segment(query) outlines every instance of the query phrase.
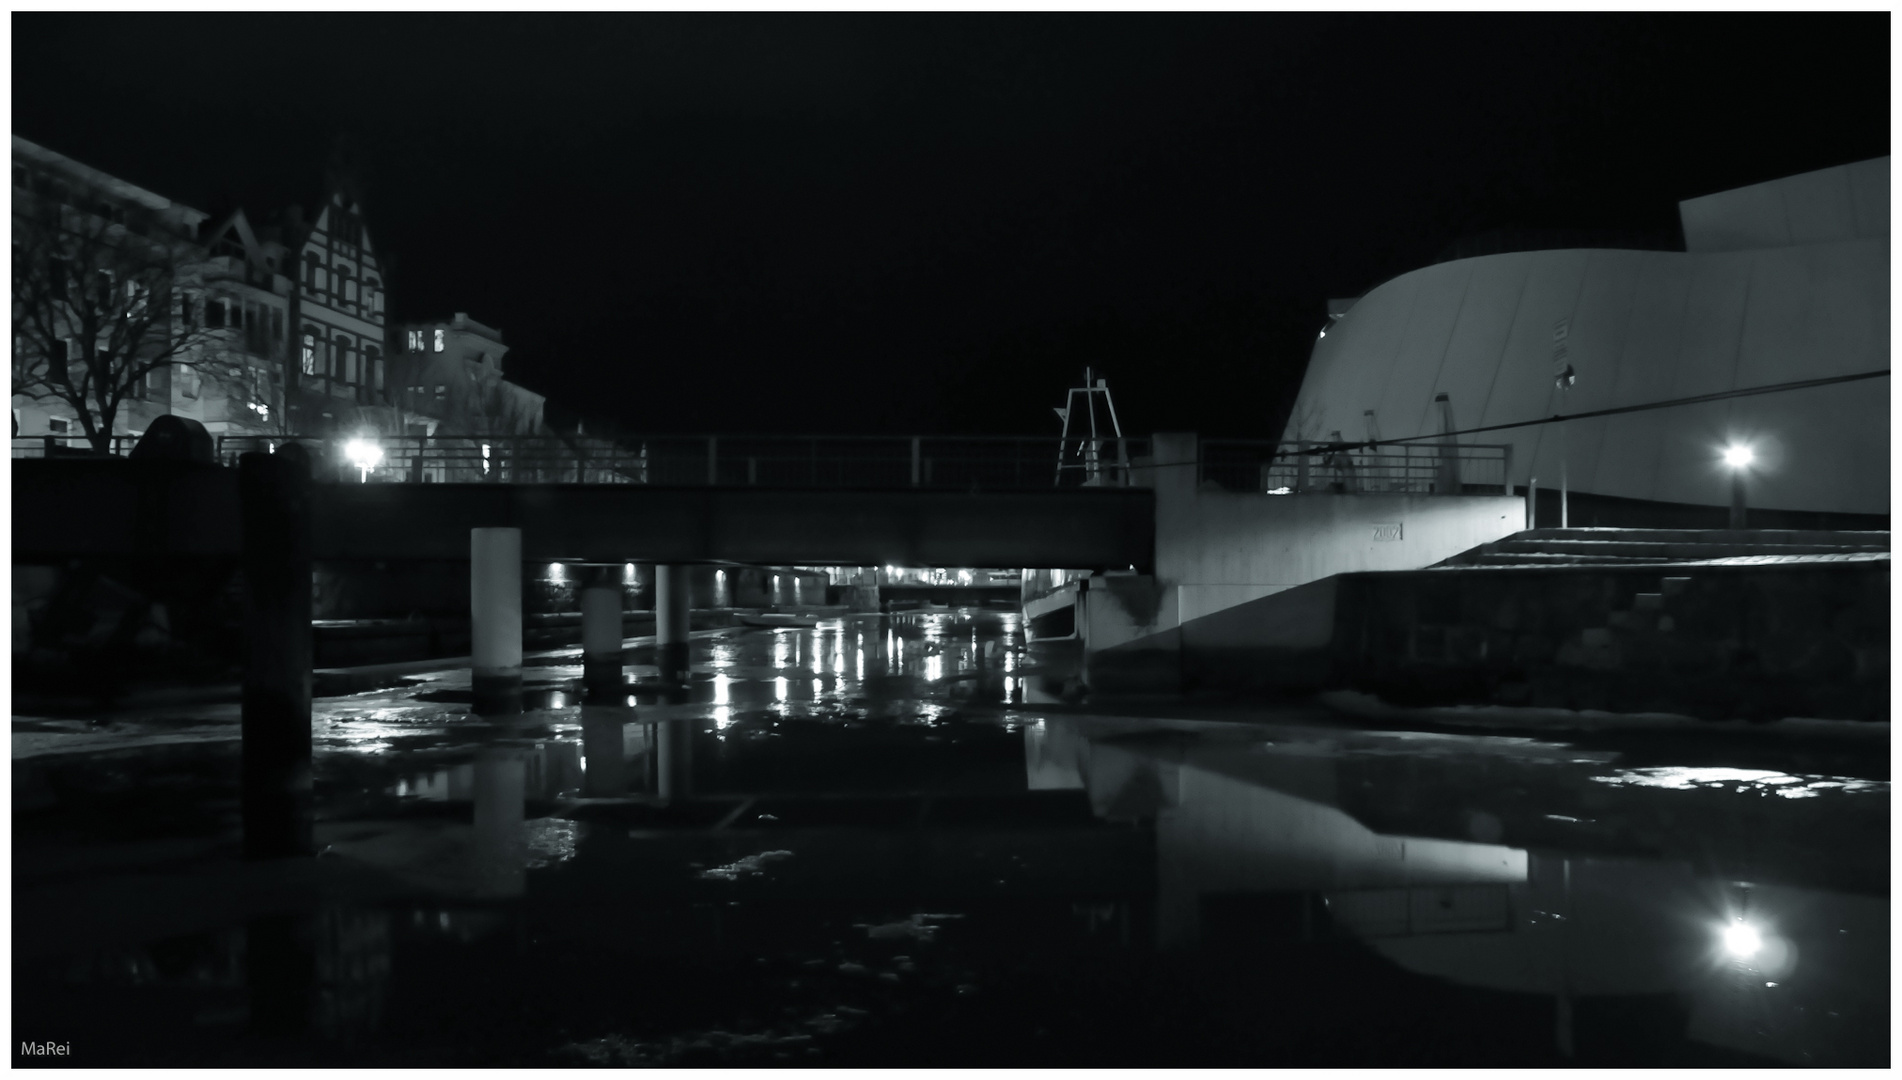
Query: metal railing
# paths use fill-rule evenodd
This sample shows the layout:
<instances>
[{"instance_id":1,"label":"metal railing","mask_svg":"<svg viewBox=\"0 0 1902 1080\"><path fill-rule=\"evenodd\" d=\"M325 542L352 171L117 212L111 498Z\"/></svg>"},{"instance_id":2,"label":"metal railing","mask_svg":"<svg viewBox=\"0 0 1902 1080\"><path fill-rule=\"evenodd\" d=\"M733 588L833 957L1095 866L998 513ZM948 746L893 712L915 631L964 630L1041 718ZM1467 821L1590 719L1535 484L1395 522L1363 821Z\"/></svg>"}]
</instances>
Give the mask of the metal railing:
<instances>
[{"instance_id":1,"label":"metal railing","mask_svg":"<svg viewBox=\"0 0 1902 1080\"><path fill-rule=\"evenodd\" d=\"M1200 449L1199 482L1227 490L1277 494L1339 493L1354 494L1396 493L1413 494L1506 494L1510 469L1511 445L1386 444L1370 449L1323 444L1241 440L1203 440Z\"/></svg>"},{"instance_id":2,"label":"metal railing","mask_svg":"<svg viewBox=\"0 0 1902 1080\"><path fill-rule=\"evenodd\" d=\"M31 458L95 456L92 443L82 434L66 434L23 437L12 437L11 456L16 459ZM139 436L116 435L111 437L111 455L123 457L137 444Z\"/></svg>"},{"instance_id":3,"label":"metal railing","mask_svg":"<svg viewBox=\"0 0 1902 1080\"><path fill-rule=\"evenodd\" d=\"M544 436L405 436L374 439L380 458L369 470L351 457L349 438L296 438L312 450L318 480L335 482L562 483L835 489L846 488L927 488L941 490L1021 490L1060 487L1128 487L1136 471L1126 463L1149 453L1149 440L900 436L663 436L614 440ZM287 437L223 436L217 442L218 459L232 465L242 453L268 450L294 439Z\"/></svg>"}]
</instances>

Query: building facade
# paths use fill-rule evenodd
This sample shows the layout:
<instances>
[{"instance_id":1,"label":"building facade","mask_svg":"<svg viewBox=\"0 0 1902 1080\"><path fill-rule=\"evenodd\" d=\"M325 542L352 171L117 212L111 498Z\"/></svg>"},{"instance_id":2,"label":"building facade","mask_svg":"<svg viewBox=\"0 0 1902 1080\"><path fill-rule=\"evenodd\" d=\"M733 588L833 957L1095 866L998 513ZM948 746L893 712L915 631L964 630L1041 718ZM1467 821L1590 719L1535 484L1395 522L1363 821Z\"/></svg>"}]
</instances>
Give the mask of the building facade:
<instances>
[{"instance_id":1,"label":"building facade","mask_svg":"<svg viewBox=\"0 0 1902 1080\"><path fill-rule=\"evenodd\" d=\"M333 187L313 219L307 222L296 208L285 216L285 232L294 256L290 317L296 336L285 363L291 425L298 434L317 436L370 431L396 435L404 430L404 420L388 400L385 334L386 288L358 201Z\"/></svg>"},{"instance_id":2,"label":"building facade","mask_svg":"<svg viewBox=\"0 0 1902 1080\"><path fill-rule=\"evenodd\" d=\"M491 328L458 311L450 320L402 324L391 331L390 394L406 418L405 435L460 435L521 436L542 434L545 398L505 379L503 361L508 351L500 330Z\"/></svg>"},{"instance_id":3,"label":"building facade","mask_svg":"<svg viewBox=\"0 0 1902 1080\"><path fill-rule=\"evenodd\" d=\"M112 223L174 249L178 254L173 301L189 306L203 303L195 284L205 254L199 231L209 215L136 186L16 136L12 140L13 207L16 245L21 244L21 216L52 206L89 227ZM72 403L41 393L22 393L20 373L26 365L51 363L22 335L16 288L14 350L13 432L15 436L52 437L76 448L84 447L83 429ZM174 371L160 369L133 386L113 419L113 435L140 435L155 417L174 411ZM56 344L64 351L77 355L79 343L63 335ZM69 325L58 332L70 335Z\"/></svg>"},{"instance_id":4,"label":"building facade","mask_svg":"<svg viewBox=\"0 0 1902 1080\"><path fill-rule=\"evenodd\" d=\"M506 380L501 363L508 350L500 332L458 312L452 319L388 327L386 278L364 221L362 206L344 184L334 184L313 219L294 206L275 223L258 228L242 208L211 224L210 216L14 136L14 214L40 200L162 236L182 253L170 300L173 326L190 332L192 344L170 365L144 378L118 409L113 433L137 437L156 417L167 413L201 422L213 436L303 437L329 440L357 436L542 435L544 398ZM65 401L15 392L14 435L57 440L83 448L83 428ZM15 366L25 357L16 311Z\"/></svg>"},{"instance_id":5,"label":"building facade","mask_svg":"<svg viewBox=\"0 0 1902 1080\"><path fill-rule=\"evenodd\" d=\"M1888 369L1890 346L1889 159L1879 158L1681 202L1685 251L1582 249L1514 252L1448 261L1399 276L1350 303L1331 304L1332 322L1317 341L1283 440L1302 443L1407 438ZM1563 477L1570 490L1677 517L1727 505L1732 485L1725 449L1750 448L1745 480L1750 508L1844 520L1889 514L1889 384L1884 378L1475 434L1461 442L1511 445L1509 490L1554 492ZM1596 518L1573 513L1572 525L1593 525ZM1643 516L1599 524L1647 524Z\"/></svg>"}]
</instances>

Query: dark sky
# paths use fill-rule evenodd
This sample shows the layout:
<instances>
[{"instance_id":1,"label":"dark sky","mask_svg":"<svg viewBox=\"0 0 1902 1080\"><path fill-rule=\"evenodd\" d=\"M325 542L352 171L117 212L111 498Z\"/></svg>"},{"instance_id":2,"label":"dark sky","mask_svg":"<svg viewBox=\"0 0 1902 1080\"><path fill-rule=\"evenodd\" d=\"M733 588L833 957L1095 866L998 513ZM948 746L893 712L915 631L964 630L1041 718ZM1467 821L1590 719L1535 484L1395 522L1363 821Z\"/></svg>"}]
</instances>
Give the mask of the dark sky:
<instances>
[{"instance_id":1,"label":"dark sky","mask_svg":"<svg viewBox=\"0 0 1902 1080\"><path fill-rule=\"evenodd\" d=\"M209 211L240 204L260 218L291 202L313 203L340 137L356 147L373 241L388 260L394 319L466 313L505 330L510 377L550 397L551 407L637 431L1056 432L1050 409L1090 364L1109 377L1126 429L1275 437L1331 296L1352 296L1427 262L1461 236L1504 227L1675 231L1677 199L1889 153L1889 15L1854 15L450 15L13 15L14 132L138 184Z\"/></svg>"}]
</instances>

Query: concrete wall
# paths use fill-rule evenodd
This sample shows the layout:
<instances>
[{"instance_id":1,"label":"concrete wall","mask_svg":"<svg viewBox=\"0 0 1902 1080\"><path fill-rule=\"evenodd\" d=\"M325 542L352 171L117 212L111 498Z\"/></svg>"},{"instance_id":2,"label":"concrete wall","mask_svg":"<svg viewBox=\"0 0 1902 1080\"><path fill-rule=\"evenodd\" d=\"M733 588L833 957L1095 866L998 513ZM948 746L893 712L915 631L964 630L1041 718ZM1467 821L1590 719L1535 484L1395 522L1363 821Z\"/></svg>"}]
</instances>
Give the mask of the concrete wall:
<instances>
[{"instance_id":1,"label":"concrete wall","mask_svg":"<svg viewBox=\"0 0 1902 1080\"><path fill-rule=\"evenodd\" d=\"M1201 644L1223 647L1227 633L1208 616L1337 574L1362 571L1419 569L1523 529L1525 502L1519 497L1376 494L1309 494L1277 496L1201 488L1196 481L1197 439L1192 434L1160 434L1154 437L1155 461L1151 482L1156 492L1156 574L1152 577L1097 576L1079 592L1079 627L1088 655L1123 646L1113 667L1093 666L1089 679L1094 689L1172 688L1176 650Z\"/></svg>"},{"instance_id":2,"label":"concrete wall","mask_svg":"<svg viewBox=\"0 0 1902 1080\"><path fill-rule=\"evenodd\" d=\"M1887 719L1889 667L1887 560L1749 566L1483 568L1333 577L1185 624L1177 631L1183 685L1260 692L1306 693L1325 688L1355 689L1406 705L1488 704L1682 714L1712 719L1801 717ZM1100 659L1107 669L1143 660L1132 643Z\"/></svg>"},{"instance_id":3,"label":"concrete wall","mask_svg":"<svg viewBox=\"0 0 1902 1080\"><path fill-rule=\"evenodd\" d=\"M1524 528L1524 500L1516 497L1377 494L1308 494L1281 496L1202 489L1196 483L1197 441L1194 435L1160 434L1154 437L1157 504L1156 577L1175 592L1178 621L1186 622L1231 606L1338 573L1421 568Z\"/></svg>"}]
</instances>

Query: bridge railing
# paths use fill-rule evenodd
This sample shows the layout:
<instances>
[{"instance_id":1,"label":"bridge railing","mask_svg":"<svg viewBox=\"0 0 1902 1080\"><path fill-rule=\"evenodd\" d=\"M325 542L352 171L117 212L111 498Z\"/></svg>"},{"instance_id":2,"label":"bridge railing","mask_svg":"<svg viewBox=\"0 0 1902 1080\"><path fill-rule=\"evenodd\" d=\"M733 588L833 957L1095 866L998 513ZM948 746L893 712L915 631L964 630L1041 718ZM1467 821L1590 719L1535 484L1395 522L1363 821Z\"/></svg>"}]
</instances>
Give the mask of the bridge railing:
<instances>
[{"instance_id":1,"label":"bridge railing","mask_svg":"<svg viewBox=\"0 0 1902 1080\"><path fill-rule=\"evenodd\" d=\"M91 456L95 454L91 442L81 434L12 437L11 449L13 458L38 458L80 456ZM138 436L116 435L112 437L110 454L125 457L138 442Z\"/></svg>"},{"instance_id":2,"label":"bridge railing","mask_svg":"<svg viewBox=\"0 0 1902 1080\"><path fill-rule=\"evenodd\" d=\"M295 438L314 451L317 479L330 482L561 483L793 488L926 488L942 490L995 490L1130 486L1136 477L1129 463L1150 453L1148 439L1075 439L996 437L870 436L662 436L612 440L551 436L407 436L358 441L344 438ZM245 452L262 451L294 440L290 437L226 436L218 439L217 454L229 465ZM364 450L373 446L377 460L366 470Z\"/></svg>"},{"instance_id":3,"label":"bridge railing","mask_svg":"<svg viewBox=\"0 0 1902 1080\"><path fill-rule=\"evenodd\" d=\"M1338 493L1357 494L1392 493L1417 494L1506 494L1510 469L1510 445L1385 444L1374 448L1342 447L1337 444L1212 439L1201 441L1199 481L1228 490L1278 494Z\"/></svg>"}]
</instances>

